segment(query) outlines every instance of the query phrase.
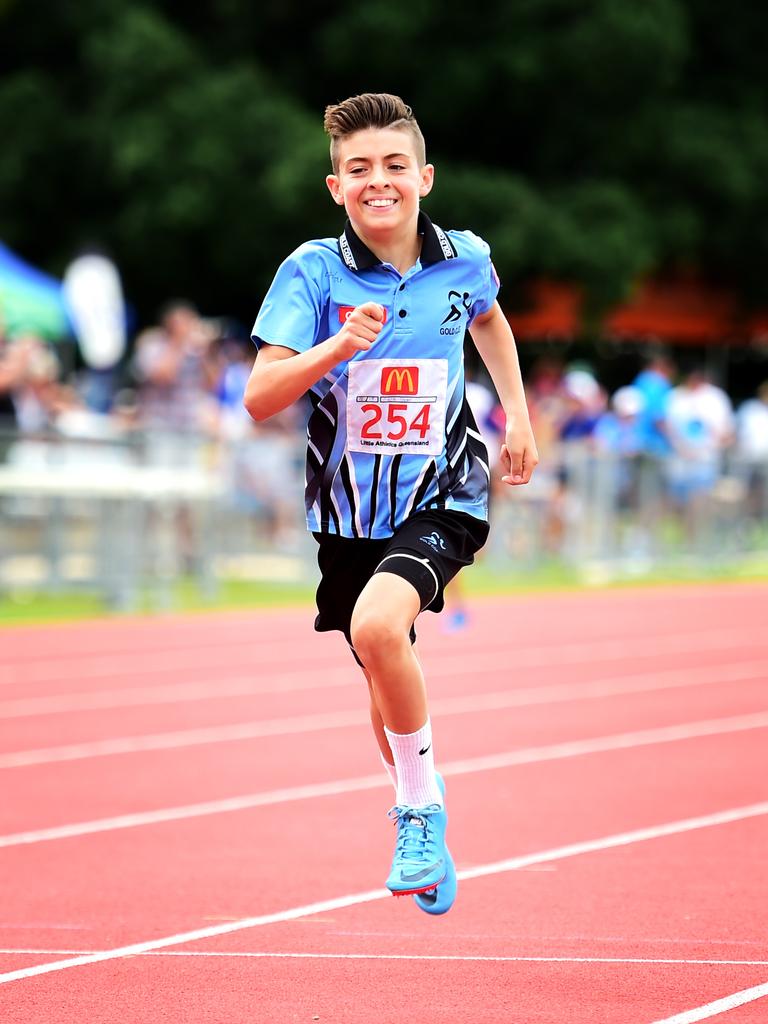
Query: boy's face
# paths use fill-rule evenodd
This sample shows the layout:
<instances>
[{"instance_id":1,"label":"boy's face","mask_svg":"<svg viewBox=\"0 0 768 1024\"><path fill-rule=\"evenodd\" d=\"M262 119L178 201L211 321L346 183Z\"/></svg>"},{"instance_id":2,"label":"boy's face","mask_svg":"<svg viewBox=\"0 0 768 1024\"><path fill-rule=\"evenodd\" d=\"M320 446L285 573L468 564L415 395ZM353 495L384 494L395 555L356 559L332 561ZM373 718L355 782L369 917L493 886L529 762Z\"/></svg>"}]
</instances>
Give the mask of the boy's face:
<instances>
[{"instance_id":1,"label":"boy's face","mask_svg":"<svg viewBox=\"0 0 768 1024\"><path fill-rule=\"evenodd\" d=\"M414 231L419 208L419 199L429 193L433 185L434 167L428 163L420 168L413 138L408 129L367 129L353 134L340 141L338 174L329 175L326 181L335 202L344 206L354 229L359 236L373 238L395 233L413 223Z\"/></svg>"}]
</instances>

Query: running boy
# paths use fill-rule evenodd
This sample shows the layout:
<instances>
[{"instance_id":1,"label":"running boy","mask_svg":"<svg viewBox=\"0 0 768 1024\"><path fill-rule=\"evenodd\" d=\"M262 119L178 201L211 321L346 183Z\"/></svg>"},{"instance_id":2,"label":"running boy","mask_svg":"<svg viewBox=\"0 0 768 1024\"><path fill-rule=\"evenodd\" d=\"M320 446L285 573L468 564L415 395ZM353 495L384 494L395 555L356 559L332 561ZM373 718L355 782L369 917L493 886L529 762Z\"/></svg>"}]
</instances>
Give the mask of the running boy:
<instances>
[{"instance_id":1,"label":"running boy","mask_svg":"<svg viewBox=\"0 0 768 1024\"><path fill-rule=\"evenodd\" d=\"M368 682L373 730L395 788L396 850L386 886L396 895L411 894L427 913L445 913L455 899L455 868L445 845L444 781L436 772L424 677L414 649L414 622L421 610L441 611L444 587L484 544L487 537L488 455L464 397L463 340L467 328L493 380L507 419L501 456L506 484L527 484L538 458L530 425L513 335L495 297L499 286L486 243L468 231L442 231L418 209L433 187L434 167L426 162L424 139L409 106L391 94L363 94L326 109L324 125L331 140L332 173L325 179L334 201L344 207L348 218L342 236L305 242L280 266L252 330L258 353L246 390L245 406L255 420L264 420L308 393L313 407L308 426L306 520L318 543L317 630L342 630Z\"/></svg>"}]
</instances>

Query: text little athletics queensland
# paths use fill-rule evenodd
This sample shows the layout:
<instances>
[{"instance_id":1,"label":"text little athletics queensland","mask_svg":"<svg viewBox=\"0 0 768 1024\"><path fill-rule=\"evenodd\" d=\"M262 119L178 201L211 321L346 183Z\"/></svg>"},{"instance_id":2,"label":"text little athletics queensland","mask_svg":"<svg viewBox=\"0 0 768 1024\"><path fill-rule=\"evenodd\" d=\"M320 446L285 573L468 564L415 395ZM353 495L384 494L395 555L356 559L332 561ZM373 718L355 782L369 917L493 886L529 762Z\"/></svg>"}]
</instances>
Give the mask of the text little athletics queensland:
<instances>
[{"instance_id":1,"label":"text little athletics queensland","mask_svg":"<svg viewBox=\"0 0 768 1024\"><path fill-rule=\"evenodd\" d=\"M409 440L393 441L384 439L370 440L361 437L360 442L361 447L369 448L378 447L397 448L406 446L411 447L428 447L430 442L427 440Z\"/></svg>"}]
</instances>

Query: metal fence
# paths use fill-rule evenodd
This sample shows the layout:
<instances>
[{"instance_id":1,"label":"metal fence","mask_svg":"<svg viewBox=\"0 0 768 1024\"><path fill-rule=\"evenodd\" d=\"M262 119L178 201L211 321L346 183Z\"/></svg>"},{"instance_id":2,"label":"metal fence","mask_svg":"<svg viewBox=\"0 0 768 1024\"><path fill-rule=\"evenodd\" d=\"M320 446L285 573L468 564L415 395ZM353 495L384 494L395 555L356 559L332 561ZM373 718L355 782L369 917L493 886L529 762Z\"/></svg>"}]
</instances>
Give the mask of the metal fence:
<instances>
[{"instance_id":1,"label":"metal fence","mask_svg":"<svg viewBox=\"0 0 768 1024\"><path fill-rule=\"evenodd\" d=\"M581 571L586 578L599 580L600 576L641 575L673 567L711 570L748 563L768 555L768 463L749 463L728 452L707 466L693 459L687 462L674 455L667 458L643 456L626 457L594 450L589 443L563 445L538 470L531 484L523 490L505 493L497 503L490 545L503 566L518 560L531 566L554 558Z\"/></svg>"},{"instance_id":2,"label":"metal fence","mask_svg":"<svg viewBox=\"0 0 768 1024\"><path fill-rule=\"evenodd\" d=\"M260 431L230 442L201 437L136 433L110 438L0 435L0 589L7 591L50 591L78 588L100 591L114 607L130 609L147 593L156 606L171 606L174 582L188 576L211 598L222 578L310 581L315 579L314 546L303 523L303 439L290 435ZM593 580L619 574L641 575L673 564L711 569L768 557L768 464L747 463L726 452L717 467L686 466L678 461L598 454L589 444L570 444L548 454L527 488L493 487L491 534L484 561L494 572L526 574L544 563L562 562Z\"/></svg>"}]
</instances>

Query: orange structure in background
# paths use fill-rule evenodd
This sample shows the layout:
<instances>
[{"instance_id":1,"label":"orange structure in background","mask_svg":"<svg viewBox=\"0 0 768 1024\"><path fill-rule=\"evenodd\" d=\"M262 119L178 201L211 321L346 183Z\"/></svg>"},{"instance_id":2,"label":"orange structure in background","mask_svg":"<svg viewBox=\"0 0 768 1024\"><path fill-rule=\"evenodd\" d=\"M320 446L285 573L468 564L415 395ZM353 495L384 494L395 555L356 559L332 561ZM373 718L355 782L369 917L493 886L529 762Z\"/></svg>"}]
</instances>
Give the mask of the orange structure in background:
<instances>
[{"instance_id":1,"label":"orange structure in background","mask_svg":"<svg viewBox=\"0 0 768 1024\"><path fill-rule=\"evenodd\" d=\"M747 313L734 294L725 289L710 287L695 281L661 281L649 280L640 285L631 299L602 317L603 334L620 340L639 341L652 339L674 344L750 344L754 342L768 342L768 310ZM507 315L517 338L521 340L569 340L579 335L582 322L582 293L575 285L543 279L532 282L527 289L529 307L522 311L508 311Z\"/></svg>"}]
</instances>

